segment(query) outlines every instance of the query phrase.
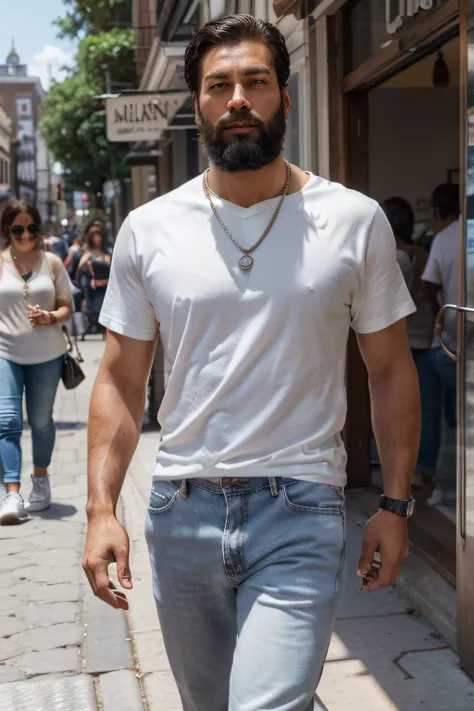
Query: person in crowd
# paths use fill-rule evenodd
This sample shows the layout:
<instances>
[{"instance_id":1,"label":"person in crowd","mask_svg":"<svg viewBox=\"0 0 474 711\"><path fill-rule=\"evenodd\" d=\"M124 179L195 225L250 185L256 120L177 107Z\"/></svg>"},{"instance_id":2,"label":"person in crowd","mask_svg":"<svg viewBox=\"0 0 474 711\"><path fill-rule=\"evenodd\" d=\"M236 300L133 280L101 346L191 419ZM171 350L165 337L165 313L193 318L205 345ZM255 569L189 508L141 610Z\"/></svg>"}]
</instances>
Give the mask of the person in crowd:
<instances>
[{"instance_id":1,"label":"person in crowd","mask_svg":"<svg viewBox=\"0 0 474 711\"><path fill-rule=\"evenodd\" d=\"M433 417L432 397L434 384L431 363L435 318L432 305L426 296L423 283L421 278L428 260L428 252L421 246L413 243L415 219L413 208L408 201L400 197L393 197L386 200L382 206L394 233L397 247L397 260L417 309L415 313L408 316L407 321L409 342L418 373L422 413L422 431L416 471L413 480L414 486L431 485L436 469L436 461L433 461L431 441L432 437Z\"/></svg>"},{"instance_id":2,"label":"person in crowd","mask_svg":"<svg viewBox=\"0 0 474 711\"><path fill-rule=\"evenodd\" d=\"M95 220L90 226L86 235L86 246L79 262L76 279L79 283L85 298L89 332L94 333L102 330L98 320L104 299L109 279L111 259L107 251L107 240L103 225Z\"/></svg>"},{"instance_id":3,"label":"person in crowd","mask_svg":"<svg viewBox=\"0 0 474 711\"><path fill-rule=\"evenodd\" d=\"M44 240L44 243L47 251L57 255L61 260L64 264L68 256L69 250L68 245L65 240L61 237L56 236L54 233L54 227L53 223L48 223L47 228L47 233Z\"/></svg>"},{"instance_id":4,"label":"person in crowd","mask_svg":"<svg viewBox=\"0 0 474 711\"><path fill-rule=\"evenodd\" d=\"M159 413L162 430L146 527L157 607L170 663L186 710L312 709L340 598L345 546L343 488L346 481L346 455L341 435L346 413L344 386L347 342L351 326L357 332L370 379L373 421L384 470L385 495L380 510L368 523L357 573L365 590L375 591L392 584L408 549L407 518L412 514L411 479L418 451L420 410L416 370L408 344L405 319L415 309L395 258L392 232L383 211L372 199L320 178L283 159L286 120L291 114L289 53L279 28L247 14L218 18L200 29L186 50L185 75L192 94L201 141L210 161L210 170L133 212L125 221L115 243L111 277L100 319L109 332L93 393L89 421L89 461L88 532L83 565L95 594L113 607L127 609L127 599L109 582L108 561L117 560L119 584L131 589L128 535L115 516L117 501L139 434L144 412L146 384L159 332L162 340L167 384Z\"/></svg>"},{"instance_id":5,"label":"person in crowd","mask_svg":"<svg viewBox=\"0 0 474 711\"><path fill-rule=\"evenodd\" d=\"M426 298L430 301L433 314L437 314L441 306L450 303L458 303L458 269L461 238L459 185L445 182L434 189L431 199L431 215L436 234L422 278L425 283ZM454 464L447 470L436 466L440 449L443 410L451 441L455 440L456 416L456 362L447 355L437 339L430 353L431 379L430 412L431 410L430 439L426 447L436 472L435 488L429 502L433 505L452 504L456 502L456 473ZM457 349L456 314L447 312L445 322L444 341L450 350L455 353Z\"/></svg>"},{"instance_id":6,"label":"person in crowd","mask_svg":"<svg viewBox=\"0 0 474 711\"><path fill-rule=\"evenodd\" d=\"M61 374L66 347L61 325L69 319L72 311L70 285L67 273L60 259L42 249L40 216L37 209L19 200L14 200L5 208L1 220L2 249L0 253L0 457L7 494L0 506L0 524L13 524L22 522L30 512L40 511L50 507L51 493L48 471L55 443L55 427L52 414L55 397ZM23 425L22 399L24 393L26 400L26 409L32 437L34 471L30 496L26 508L20 492L21 458L21 440Z\"/></svg>"}]
</instances>

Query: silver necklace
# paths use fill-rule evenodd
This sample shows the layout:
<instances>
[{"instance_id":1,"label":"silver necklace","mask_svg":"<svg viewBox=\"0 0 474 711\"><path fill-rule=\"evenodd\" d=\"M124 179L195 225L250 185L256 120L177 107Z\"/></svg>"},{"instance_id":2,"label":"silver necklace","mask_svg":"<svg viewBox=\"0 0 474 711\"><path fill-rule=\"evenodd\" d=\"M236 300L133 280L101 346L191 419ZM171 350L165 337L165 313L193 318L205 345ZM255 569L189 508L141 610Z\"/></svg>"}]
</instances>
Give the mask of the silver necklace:
<instances>
[{"instance_id":1,"label":"silver necklace","mask_svg":"<svg viewBox=\"0 0 474 711\"><path fill-rule=\"evenodd\" d=\"M247 249L242 246L234 237L221 218L213 201L210 188L208 182L208 175L209 169L204 173L203 180L203 188L205 195L209 202L213 213L224 231L235 245L244 254L239 261L240 268L245 271L250 270L254 264L254 260L250 253L255 251L269 233L278 217L282 207L284 200L287 195L291 178L291 166L285 159L286 171L287 175L286 180L279 202L270 222L260 238L251 248Z\"/></svg>"}]
</instances>

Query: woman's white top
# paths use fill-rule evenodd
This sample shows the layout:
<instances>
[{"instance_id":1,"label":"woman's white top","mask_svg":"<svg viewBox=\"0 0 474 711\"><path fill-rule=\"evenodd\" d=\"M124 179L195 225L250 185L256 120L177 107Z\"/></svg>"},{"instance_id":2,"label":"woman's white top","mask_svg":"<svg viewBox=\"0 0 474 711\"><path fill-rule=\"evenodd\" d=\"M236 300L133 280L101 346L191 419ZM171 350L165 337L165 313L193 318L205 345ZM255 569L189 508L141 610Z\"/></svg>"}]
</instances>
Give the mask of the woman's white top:
<instances>
[{"instance_id":1,"label":"woman's white top","mask_svg":"<svg viewBox=\"0 0 474 711\"><path fill-rule=\"evenodd\" d=\"M23 293L24 281L14 266L9 261L0 258L0 358L20 364L33 364L46 362L54 359L65 353L66 347L61 325L37 326L33 328L27 317L28 305L35 306L47 311L54 311L58 300L72 301L71 287L66 270L61 262L57 259L54 282L46 256L42 253L40 267L27 282L29 294L26 300Z\"/></svg>"}]
</instances>

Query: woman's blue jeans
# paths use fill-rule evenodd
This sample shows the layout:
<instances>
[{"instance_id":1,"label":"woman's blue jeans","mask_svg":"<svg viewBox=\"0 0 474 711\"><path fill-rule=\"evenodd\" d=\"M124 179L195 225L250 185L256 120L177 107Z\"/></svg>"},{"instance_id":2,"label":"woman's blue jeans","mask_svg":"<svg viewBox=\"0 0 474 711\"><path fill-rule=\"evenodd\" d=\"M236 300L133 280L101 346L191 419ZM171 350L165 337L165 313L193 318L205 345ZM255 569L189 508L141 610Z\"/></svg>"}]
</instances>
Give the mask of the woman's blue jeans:
<instances>
[{"instance_id":1,"label":"woman's blue jeans","mask_svg":"<svg viewBox=\"0 0 474 711\"><path fill-rule=\"evenodd\" d=\"M54 403L63 365L64 356L39 364L21 365L0 357L0 463L3 469L4 484L20 482L22 456L21 447L21 438L23 430L23 413L22 406L23 395L25 391L27 417L31 428L34 465L40 468L46 468L50 465L55 443L55 427L52 416Z\"/></svg>"}]
</instances>

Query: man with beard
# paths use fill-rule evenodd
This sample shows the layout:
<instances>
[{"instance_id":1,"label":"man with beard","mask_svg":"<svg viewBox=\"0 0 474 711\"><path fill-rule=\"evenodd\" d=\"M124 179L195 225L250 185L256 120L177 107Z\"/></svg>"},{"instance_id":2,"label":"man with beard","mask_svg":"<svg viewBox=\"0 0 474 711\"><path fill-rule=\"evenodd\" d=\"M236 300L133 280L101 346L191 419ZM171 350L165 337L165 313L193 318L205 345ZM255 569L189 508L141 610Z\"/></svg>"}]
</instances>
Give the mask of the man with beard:
<instances>
[{"instance_id":1,"label":"man with beard","mask_svg":"<svg viewBox=\"0 0 474 711\"><path fill-rule=\"evenodd\" d=\"M384 471L385 491L380 510L368 523L358 572L363 589L372 591L392 584L407 550L407 517L414 511L409 486L418 451L419 407L417 380L403 319L414 309L396 260L395 242L384 214L373 200L286 163L282 154L286 120L292 108L288 89L289 59L283 36L273 25L243 15L217 19L199 31L188 47L185 63L202 143L211 165L204 175L130 213L117 239L110 283L100 320L110 331L92 398L89 432L89 528L83 565L95 594L113 607L127 609L126 597L109 583L107 563L117 560L120 585L132 588L128 536L114 515L120 490L139 437L148 374L158 333L163 343L167 387L158 417L162 430L146 524L157 606L166 647L185 711L310 711L325 658L340 593L344 554L344 493L346 456L341 436L346 410L344 386L346 345L350 327L357 332L370 379L374 427Z\"/></svg>"}]
</instances>

